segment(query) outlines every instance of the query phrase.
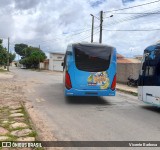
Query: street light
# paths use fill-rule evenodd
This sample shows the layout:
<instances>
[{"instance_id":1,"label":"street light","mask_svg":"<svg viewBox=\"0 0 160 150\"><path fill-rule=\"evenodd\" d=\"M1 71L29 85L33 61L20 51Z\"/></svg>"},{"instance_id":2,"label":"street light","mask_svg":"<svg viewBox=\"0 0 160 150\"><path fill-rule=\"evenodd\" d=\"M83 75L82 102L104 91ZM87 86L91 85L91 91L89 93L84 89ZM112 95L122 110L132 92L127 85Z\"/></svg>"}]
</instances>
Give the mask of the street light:
<instances>
[{"instance_id":1,"label":"street light","mask_svg":"<svg viewBox=\"0 0 160 150\"><path fill-rule=\"evenodd\" d=\"M99 21L100 19L100 36L99 43L103 42L102 41L102 30L103 16L103 11L101 11L100 15L101 13L100 18L97 17L92 14L90 14L92 17L92 24L91 37L91 44L93 42L93 38L94 28L94 18L98 19ZM110 17L105 17L108 18L113 17L113 15L108 16Z\"/></svg>"},{"instance_id":2,"label":"street light","mask_svg":"<svg viewBox=\"0 0 160 150\"><path fill-rule=\"evenodd\" d=\"M92 14L89 14L92 16L99 20L100 20L100 19Z\"/></svg>"},{"instance_id":3,"label":"street light","mask_svg":"<svg viewBox=\"0 0 160 150\"><path fill-rule=\"evenodd\" d=\"M93 42L93 38L94 26L94 15L93 14L89 14L92 16L92 24L91 37L91 44Z\"/></svg>"}]
</instances>

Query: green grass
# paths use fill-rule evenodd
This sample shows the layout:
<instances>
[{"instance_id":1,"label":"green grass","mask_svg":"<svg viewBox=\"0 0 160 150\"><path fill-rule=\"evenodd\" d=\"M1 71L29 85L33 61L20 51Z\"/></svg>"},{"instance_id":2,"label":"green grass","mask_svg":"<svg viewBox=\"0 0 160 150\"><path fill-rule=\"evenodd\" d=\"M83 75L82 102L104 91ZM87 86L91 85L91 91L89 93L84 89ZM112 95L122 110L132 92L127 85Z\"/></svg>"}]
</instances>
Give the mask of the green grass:
<instances>
[{"instance_id":1,"label":"green grass","mask_svg":"<svg viewBox=\"0 0 160 150\"><path fill-rule=\"evenodd\" d=\"M5 135L9 137L10 138L6 141L16 141L17 139L18 138L14 136L8 133L8 134Z\"/></svg>"},{"instance_id":2,"label":"green grass","mask_svg":"<svg viewBox=\"0 0 160 150\"><path fill-rule=\"evenodd\" d=\"M10 123L11 120L9 118L9 111L8 107L1 107L0 110L1 110L0 115L1 113L0 121L0 125L6 129L9 130ZM1 123L5 120L8 120L9 122L4 124ZM3 115L3 116L2 117L2 115Z\"/></svg>"},{"instance_id":3,"label":"green grass","mask_svg":"<svg viewBox=\"0 0 160 150\"><path fill-rule=\"evenodd\" d=\"M2 126L2 127L8 130L10 130L10 123L9 122L0 126Z\"/></svg>"},{"instance_id":4,"label":"green grass","mask_svg":"<svg viewBox=\"0 0 160 150\"><path fill-rule=\"evenodd\" d=\"M22 127L18 127L14 129L10 127L12 121L14 121L14 118L13 117L9 117L9 114L10 116L10 111L8 107L1 107L0 110L1 110L0 114L1 114L5 113L9 118L8 119L9 122L5 124L2 124L2 121L0 121L0 126L4 127L6 129L10 132L12 131L26 129ZM24 107L23 106L19 109L21 109L21 113L24 114L24 118L25 118L23 122L27 124L29 129L33 130L33 129L31 125L30 119L28 113L26 112ZM9 141L16 141L17 137L10 135L10 133L9 133L5 135L9 137ZM34 131L27 136L28 137L34 137L36 138L37 137L37 133L38 132Z\"/></svg>"},{"instance_id":5,"label":"green grass","mask_svg":"<svg viewBox=\"0 0 160 150\"><path fill-rule=\"evenodd\" d=\"M24 107L22 107L22 114L23 112L25 119L25 123L30 127L27 127L33 130L33 132L28 135L28 136L35 137L37 140L38 134L35 130L34 130L33 125L30 119L29 115L26 111Z\"/></svg>"},{"instance_id":6,"label":"green grass","mask_svg":"<svg viewBox=\"0 0 160 150\"><path fill-rule=\"evenodd\" d=\"M14 131L19 130L19 131L25 129L29 129L26 127L18 127L16 128L10 128L10 131Z\"/></svg>"},{"instance_id":7,"label":"green grass","mask_svg":"<svg viewBox=\"0 0 160 150\"><path fill-rule=\"evenodd\" d=\"M9 107L0 107L0 126L1 126L8 130L9 132L10 133L8 133L5 135L9 137L10 138L6 141L16 141L17 139L17 137L11 135L10 132L12 132L12 131L26 129L26 128L21 128L23 127L18 127L14 129L10 127L12 121L14 121L14 118L12 117L10 117L10 113L11 115ZM19 107L20 110L21 108L21 112L20 113L24 114L24 120L23 122L29 126L27 128L33 130L32 131L32 132L25 137L35 137L36 140L38 136L37 130L36 132L35 129L34 130L33 125L30 119L29 115L26 110L24 106L22 104L20 109ZM2 125L2 121L4 120L2 120L4 116L1 115L5 114L8 119L7 118L8 122L9 123L3 124ZM44 148L37 148L34 150L44 150ZM1 150L1 146L0 149Z\"/></svg>"},{"instance_id":8,"label":"green grass","mask_svg":"<svg viewBox=\"0 0 160 150\"><path fill-rule=\"evenodd\" d=\"M32 137L36 137L37 136L37 132L35 131L34 131L27 136Z\"/></svg>"},{"instance_id":9,"label":"green grass","mask_svg":"<svg viewBox=\"0 0 160 150\"><path fill-rule=\"evenodd\" d=\"M24 114L24 119L25 117L24 123L26 123L29 127L30 128L31 128L29 115L27 113L24 107L21 107L23 108L19 108L21 109L21 113Z\"/></svg>"}]
</instances>

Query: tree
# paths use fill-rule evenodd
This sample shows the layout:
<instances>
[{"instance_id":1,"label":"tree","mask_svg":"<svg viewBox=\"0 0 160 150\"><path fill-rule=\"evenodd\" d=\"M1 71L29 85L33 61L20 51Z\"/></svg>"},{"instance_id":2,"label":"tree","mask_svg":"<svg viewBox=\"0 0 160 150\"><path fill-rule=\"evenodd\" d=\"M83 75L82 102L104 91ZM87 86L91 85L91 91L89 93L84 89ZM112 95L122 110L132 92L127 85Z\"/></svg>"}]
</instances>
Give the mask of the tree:
<instances>
[{"instance_id":1,"label":"tree","mask_svg":"<svg viewBox=\"0 0 160 150\"><path fill-rule=\"evenodd\" d=\"M2 49L0 49L0 66L6 66L7 64L7 56L8 54L6 49L4 48Z\"/></svg>"},{"instance_id":2,"label":"tree","mask_svg":"<svg viewBox=\"0 0 160 150\"><path fill-rule=\"evenodd\" d=\"M7 56L7 52L4 48L2 44L4 42L2 41L4 40L0 39L0 66L7 64L6 63L5 59Z\"/></svg>"},{"instance_id":3,"label":"tree","mask_svg":"<svg viewBox=\"0 0 160 150\"><path fill-rule=\"evenodd\" d=\"M44 52L38 48L37 47L33 47L29 46L30 47L27 47L20 51L23 53L21 53L22 55L21 54L22 57L20 61L20 63L24 65L28 68L38 68L40 62L42 62L47 58Z\"/></svg>"},{"instance_id":4,"label":"tree","mask_svg":"<svg viewBox=\"0 0 160 150\"><path fill-rule=\"evenodd\" d=\"M9 63L13 63L11 62L15 59L16 55L15 53L9 53Z\"/></svg>"},{"instance_id":5,"label":"tree","mask_svg":"<svg viewBox=\"0 0 160 150\"><path fill-rule=\"evenodd\" d=\"M29 47L28 46L28 45L22 43L20 44L15 44L15 52L19 55L23 57L25 56L25 52L24 49Z\"/></svg>"},{"instance_id":6,"label":"tree","mask_svg":"<svg viewBox=\"0 0 160 150\"><path fill-rule=\"evenodd\" d=\"M1 38L0 41L0 66L6 66L7 65L8 53L7 49L3 47L2 42L3 44L3 40ZM10 63L14 60L16 55L11 53L9 53L9 61Z\"/></svg>"}]
</instances>

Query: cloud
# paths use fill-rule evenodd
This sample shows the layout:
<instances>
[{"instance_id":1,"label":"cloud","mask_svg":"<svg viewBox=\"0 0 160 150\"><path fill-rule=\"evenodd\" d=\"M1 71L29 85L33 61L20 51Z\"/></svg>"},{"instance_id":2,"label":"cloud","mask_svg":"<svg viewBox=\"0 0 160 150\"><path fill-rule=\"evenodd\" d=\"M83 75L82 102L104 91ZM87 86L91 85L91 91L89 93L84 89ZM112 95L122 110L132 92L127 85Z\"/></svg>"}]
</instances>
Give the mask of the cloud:
<instances>
[{"instance_id":1,"label":"cloud","mask_svg":"<svg viewBox=\"0 0 160 150\"><path fill-rule=\"evenodd\" d=\"M105 2L107 0L90 0L90 2L89 2L92 7L97 7Z\"/></svg>"},{"instance_id":2,"label":"cloud","mask_svg":"<svg viewBox=\"0 0 160 150\"><path fill-rule=\"evenodd\" d=\"M126 56L130 56L130 57L137 54L142 54L144 49L148 46L154 43L159 39L158 35L160 31L144 31L146 32L141 31L133 32L129 31L123 32L105 31L102 35L106 34L107 35L103 40L107 42L111 45L115 45L115 47L117 47L118 52L125 55ZM112 14L115 16L112 18L104 20L104 24L105 28L113 30L126 30L124 29L130 30L139 29L137 30L149 29L153 29L160 28L160 26L156 23L160 21L158 14L153 15L147 15L142 17L138 19L138 15L137 14L133 15L129 14L130 15L122 14ZM144 12L148 12L156 10L158 10L157 3L149 5L121 11L118 11L118 13L127 13L132 12L130 13ZM131 3L127 3L127 7L133 6L141 4L150 2L151 1L140 0L142 1L138 0L136 1ZM134 48L131 54L129 49L132 47ZM133 18L134 15L135 20L129 20L129 18Z\"/></svg>"},{"instance_id":3,"label":"cloud","mask_svg":"<svg viewBox=\"0 0 160 150\"><path fill-rule=\"evenodd\" d=\"M13 35L14 31L14 22L13 18L9 15L3 15L2 17L1 15L0 24L0 34L2 37L6 37L6 38Z\"/></svg>"},{"instance_id":4,"label":"cloud","mask_svg":"<svg viewBox=\"0 0 160 150\"><path fill-rule=\"evenodd\" d=\"M123 0L121 1L125 4L126 3L136 1L134 0Z\"/></svg>"},{"instance_id":5,"label":"cloud","mask_svg":"<svg viewBox=\"0 0 160 150\"><path fill-rule=\"evenodd\" d=\"M34 8L40 3L41 3L41 0L15 0L15 9L24 10L25 10L29 9Z\"/></svg>"},{"instance_id":6,"label":"cloud","mask_svg":"<svg viewBox=\"0 0 160 150\"><path fill-rule=\"evenodd\" d=\"M104 16L103 28L110 30L122 30L129 29L127 30L138 29L147 29L160 28L158 24L160 22L160 18L157 14L137 19L137 18L136 15L131 14L127 15L121 14L115 14L117 12L113 12L109 13L106 11L147 3L154 0L135 0L131 2L125 0L125 7L124 4L124 0L89 0L79 0L81 1L73 0L44 0L16 0L12 1L8 0L1 0L0 8L0 36L10 36L12 44L21 42L26 43L30 45L36 46L41 45L41 48L45 51L65 51L67 44L71 42L86 41L90 42L91 28L91 18L90 14L94 14L97 18L101 10L105 11ZM132 54L142 54L144 48L151 44L156 42L159 38L159 31L141 32L123 32L109 31L103 30L103 43L107 44L112 45L117 48L118 52L127 56L131 56L130 49L133 47ZM160 3L156 3L140 7L119 11L118 12L145 12L157 10ZM95 27L94 33L96 33L94 36L94 41L98 43L99 37L99 20L95 18ZM123 22L122 21L135 16L136 20L132 20ZM113 14L113 18L108 17Z\"/></svg>"}]
</instances>

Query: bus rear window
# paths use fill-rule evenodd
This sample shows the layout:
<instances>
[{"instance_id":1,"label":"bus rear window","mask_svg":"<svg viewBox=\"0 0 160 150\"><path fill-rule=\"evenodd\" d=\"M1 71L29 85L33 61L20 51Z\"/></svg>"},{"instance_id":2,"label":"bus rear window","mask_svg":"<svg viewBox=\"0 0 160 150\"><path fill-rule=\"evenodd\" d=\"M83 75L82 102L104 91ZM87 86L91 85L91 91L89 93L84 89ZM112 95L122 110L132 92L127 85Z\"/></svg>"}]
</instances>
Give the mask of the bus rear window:
<instances>
[{"instance_id":1,"label":"bus rear window","mask_svg":"<svg viewBox=\"0 0 160 150\"><path fill-rule=\"evenodd\" d=\"M91 46L81 45L79 44L74 46L75 56L75 61L77 69L84 71L91 72L96 72L105 71L109 68L111 56L112 50L113 49L112 47L100 46Z\"/></svg>"}]
</instances>

